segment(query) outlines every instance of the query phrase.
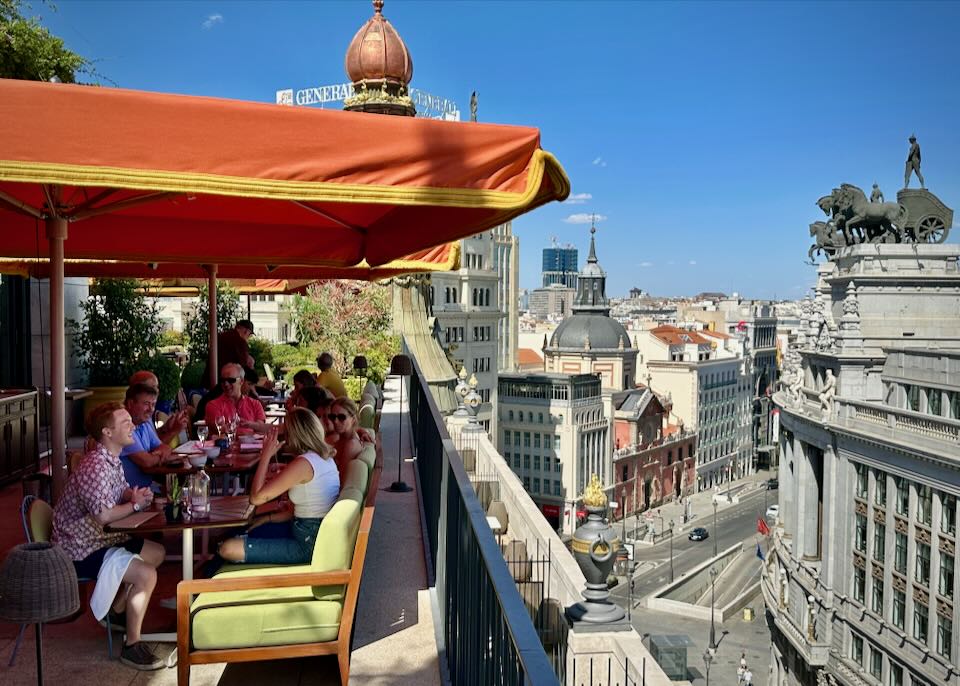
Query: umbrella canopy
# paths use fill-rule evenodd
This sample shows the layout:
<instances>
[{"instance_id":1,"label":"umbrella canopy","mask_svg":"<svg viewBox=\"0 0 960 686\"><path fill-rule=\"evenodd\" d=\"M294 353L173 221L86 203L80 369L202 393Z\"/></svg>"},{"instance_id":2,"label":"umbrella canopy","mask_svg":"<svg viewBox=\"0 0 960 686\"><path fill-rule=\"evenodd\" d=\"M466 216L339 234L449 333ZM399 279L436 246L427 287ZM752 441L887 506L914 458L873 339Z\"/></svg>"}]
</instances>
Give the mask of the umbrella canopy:
<instances>
[{"instance_id":1,"label":"umbrella canopy","mask_svg":"<svg viewBox=\"0 0 960 686\"><path fill-rule=\"evenodd\" d=\"M384 266L407 255L485 230L569 192L569 182L555 159L539 148L539 131L529 128L385 116L62 84L0 79L0 227L0 257L33 258L47 256L47 247L39 243L34 219L55 214L71 222L64 248L66 258L151 263L321 266L325 267Z\"/></svg>"},{"instance_id":2,"label":"umbrella canopy","mask_svg":"<svg viewBox=\"0 0 960 686\"><path fill-rule=\"evenodd\" d=\"M164 265L164 276L195 276L201 264L210 280L211 311L215 313L215 279L231 267L247 278L295 278L293 273L275 274L284 266L342 269L348 277L352 269L404 269L408 256L493 227L545 203L569 195L569 182L557 160L540 148L537 129L286 107L277 105L74 85L0 80L0 259L49 261L51 362L51 439L55 491L65 482L63 260L94 261L87 273L106 269L109 262L133 264L147 278Z\"/></svg>"}]
</instances>

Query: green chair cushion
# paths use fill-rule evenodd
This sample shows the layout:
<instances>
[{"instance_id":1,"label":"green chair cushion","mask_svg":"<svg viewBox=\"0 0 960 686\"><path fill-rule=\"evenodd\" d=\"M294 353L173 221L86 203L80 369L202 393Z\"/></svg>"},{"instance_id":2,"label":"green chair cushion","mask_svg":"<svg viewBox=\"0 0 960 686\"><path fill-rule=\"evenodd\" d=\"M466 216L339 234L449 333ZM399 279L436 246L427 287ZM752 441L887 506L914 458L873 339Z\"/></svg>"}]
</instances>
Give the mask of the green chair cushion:
<instances>
[{"instance_id":1,"label":"green chair cushion","mask_svg":"<svg viewBox=\"0 0 960 686\"><path fill-rule=\"evenodd\" d=\"M370 402L364 402L360 408L358 416L360 427L373 429L375 421L376 411L374 405Z\"/></svg>"},{"instance_id":2,"label":"green chair cushion","mask_svg":"<svg viewBox=\"0 0 960 686\"><path fill-rule=\"evenodd\" d=\"M368 475L374 468L376 460L376 447L372 444L366 444L361 452L361 453L355 458L365 463L368 469Z\"/></svg>"},{"instance_id":3,"label":"green chair cushion","mask_svg":"<svg viewBox=\"0 0 960 686\"><path fill-rule=\"evenodd\" d=\"M364 461L360 460L359 456L349 462L346 469L346 475L341 485L341 489L351 488L356 488L365 494L369 478L369 469L367 465Z\"/></svg>"},{"instance_id":4,"label":"green chair cushion","mask_svg":"<svg viewBox=\"0 0 960 686\"><path fill-rule=\"evenodd\" d=\"M198 649L221 649L254 647L332 641L337 638L342 610L342 601L322 601L315 598L309 586L241 591L209 592L198 595L191 608L193 646ZM264 570L242 570L251 573L262 574ZM287 566L282 572L294 571Z\"/></svg>"},{"instance_id":5,"label":"green chair cushion","mask_svg":"<svg viewBox=\"0 0 960 686\"><path fill-rule=\"evenodd\" d=\"M362 503L350 498L340 498L323 519L316 539L311 567L312 571L321 572L349 569L351 565L362 511ZM313 595L319 600L342 600L344 592L344 585L313 587Z\"/></svg>"}]
</instances>

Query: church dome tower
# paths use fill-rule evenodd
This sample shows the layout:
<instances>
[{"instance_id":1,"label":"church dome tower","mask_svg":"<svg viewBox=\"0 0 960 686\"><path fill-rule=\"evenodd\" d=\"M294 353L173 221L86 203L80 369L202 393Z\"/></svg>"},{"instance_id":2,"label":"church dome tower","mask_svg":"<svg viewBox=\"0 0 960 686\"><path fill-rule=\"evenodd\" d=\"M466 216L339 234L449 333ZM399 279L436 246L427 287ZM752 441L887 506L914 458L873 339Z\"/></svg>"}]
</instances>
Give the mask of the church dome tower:
<instances>
[{"instance_id":1,"label":"church dome tower","mask_svg":"<svg viewBox=\"0 0 960 686\"><path fill-rule=\"evenodd\" d=\"M344 110L408 116L415 116L415 108L409 96L408 86L413 76L413 63L408 49L397 31L382 13L384 0L373 0L374 14L358 31L348 47L345 57L345 70L354 87L354 95L344 100Z\"/></svg>"}]
</instances>

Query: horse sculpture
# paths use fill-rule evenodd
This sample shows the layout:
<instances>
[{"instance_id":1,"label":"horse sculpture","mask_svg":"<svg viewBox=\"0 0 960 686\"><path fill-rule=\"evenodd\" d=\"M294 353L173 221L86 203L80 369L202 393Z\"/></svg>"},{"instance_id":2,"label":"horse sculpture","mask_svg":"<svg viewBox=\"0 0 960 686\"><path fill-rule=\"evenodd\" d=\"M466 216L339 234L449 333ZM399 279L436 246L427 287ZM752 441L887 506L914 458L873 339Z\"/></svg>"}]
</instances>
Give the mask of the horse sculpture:
<instances>
[{"instance_id":1,"label":"horse sculpture","mask_svg":"<svg viewBox=\"0 0 960 686\"><path fill-rule=\"evenodd\" d=\"M869 236L871 229L879 229L879 234L874 233L875 237L885 242L891 237L898 243L901 239L902 232L909 217L909 212L903 204L891 202L875 203L869 202L864 192L859 188L851 184L843 183L840 188L837 200L841 211L846 217L845 226L860 226L866 228Z\"/></svg>"}]
</instances>

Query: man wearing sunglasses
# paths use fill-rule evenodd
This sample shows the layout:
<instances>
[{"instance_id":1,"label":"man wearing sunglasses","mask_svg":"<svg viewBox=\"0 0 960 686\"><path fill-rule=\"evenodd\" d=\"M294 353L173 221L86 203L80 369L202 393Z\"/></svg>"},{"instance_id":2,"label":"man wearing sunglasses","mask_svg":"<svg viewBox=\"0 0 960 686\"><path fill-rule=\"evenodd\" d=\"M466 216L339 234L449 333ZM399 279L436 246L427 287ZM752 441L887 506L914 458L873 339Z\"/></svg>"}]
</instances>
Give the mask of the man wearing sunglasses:
<instances>
[{"instance_id":1,"label":"man wearing sunglasses","mask_svg":"<svg viewBox=\"0 0 960 686\"><path fill-rule=\"evenodd\" d=\"M239 364L227 363L221 369L219 383L222 394L218 397L208 402L205 409L205 420L208 426L216 426L216 417L222 417L230 418L237 416L241 422L255 422L264 423L266 419L262 404L243 392L244 370Z\"/></svg>"}]
</instances>

